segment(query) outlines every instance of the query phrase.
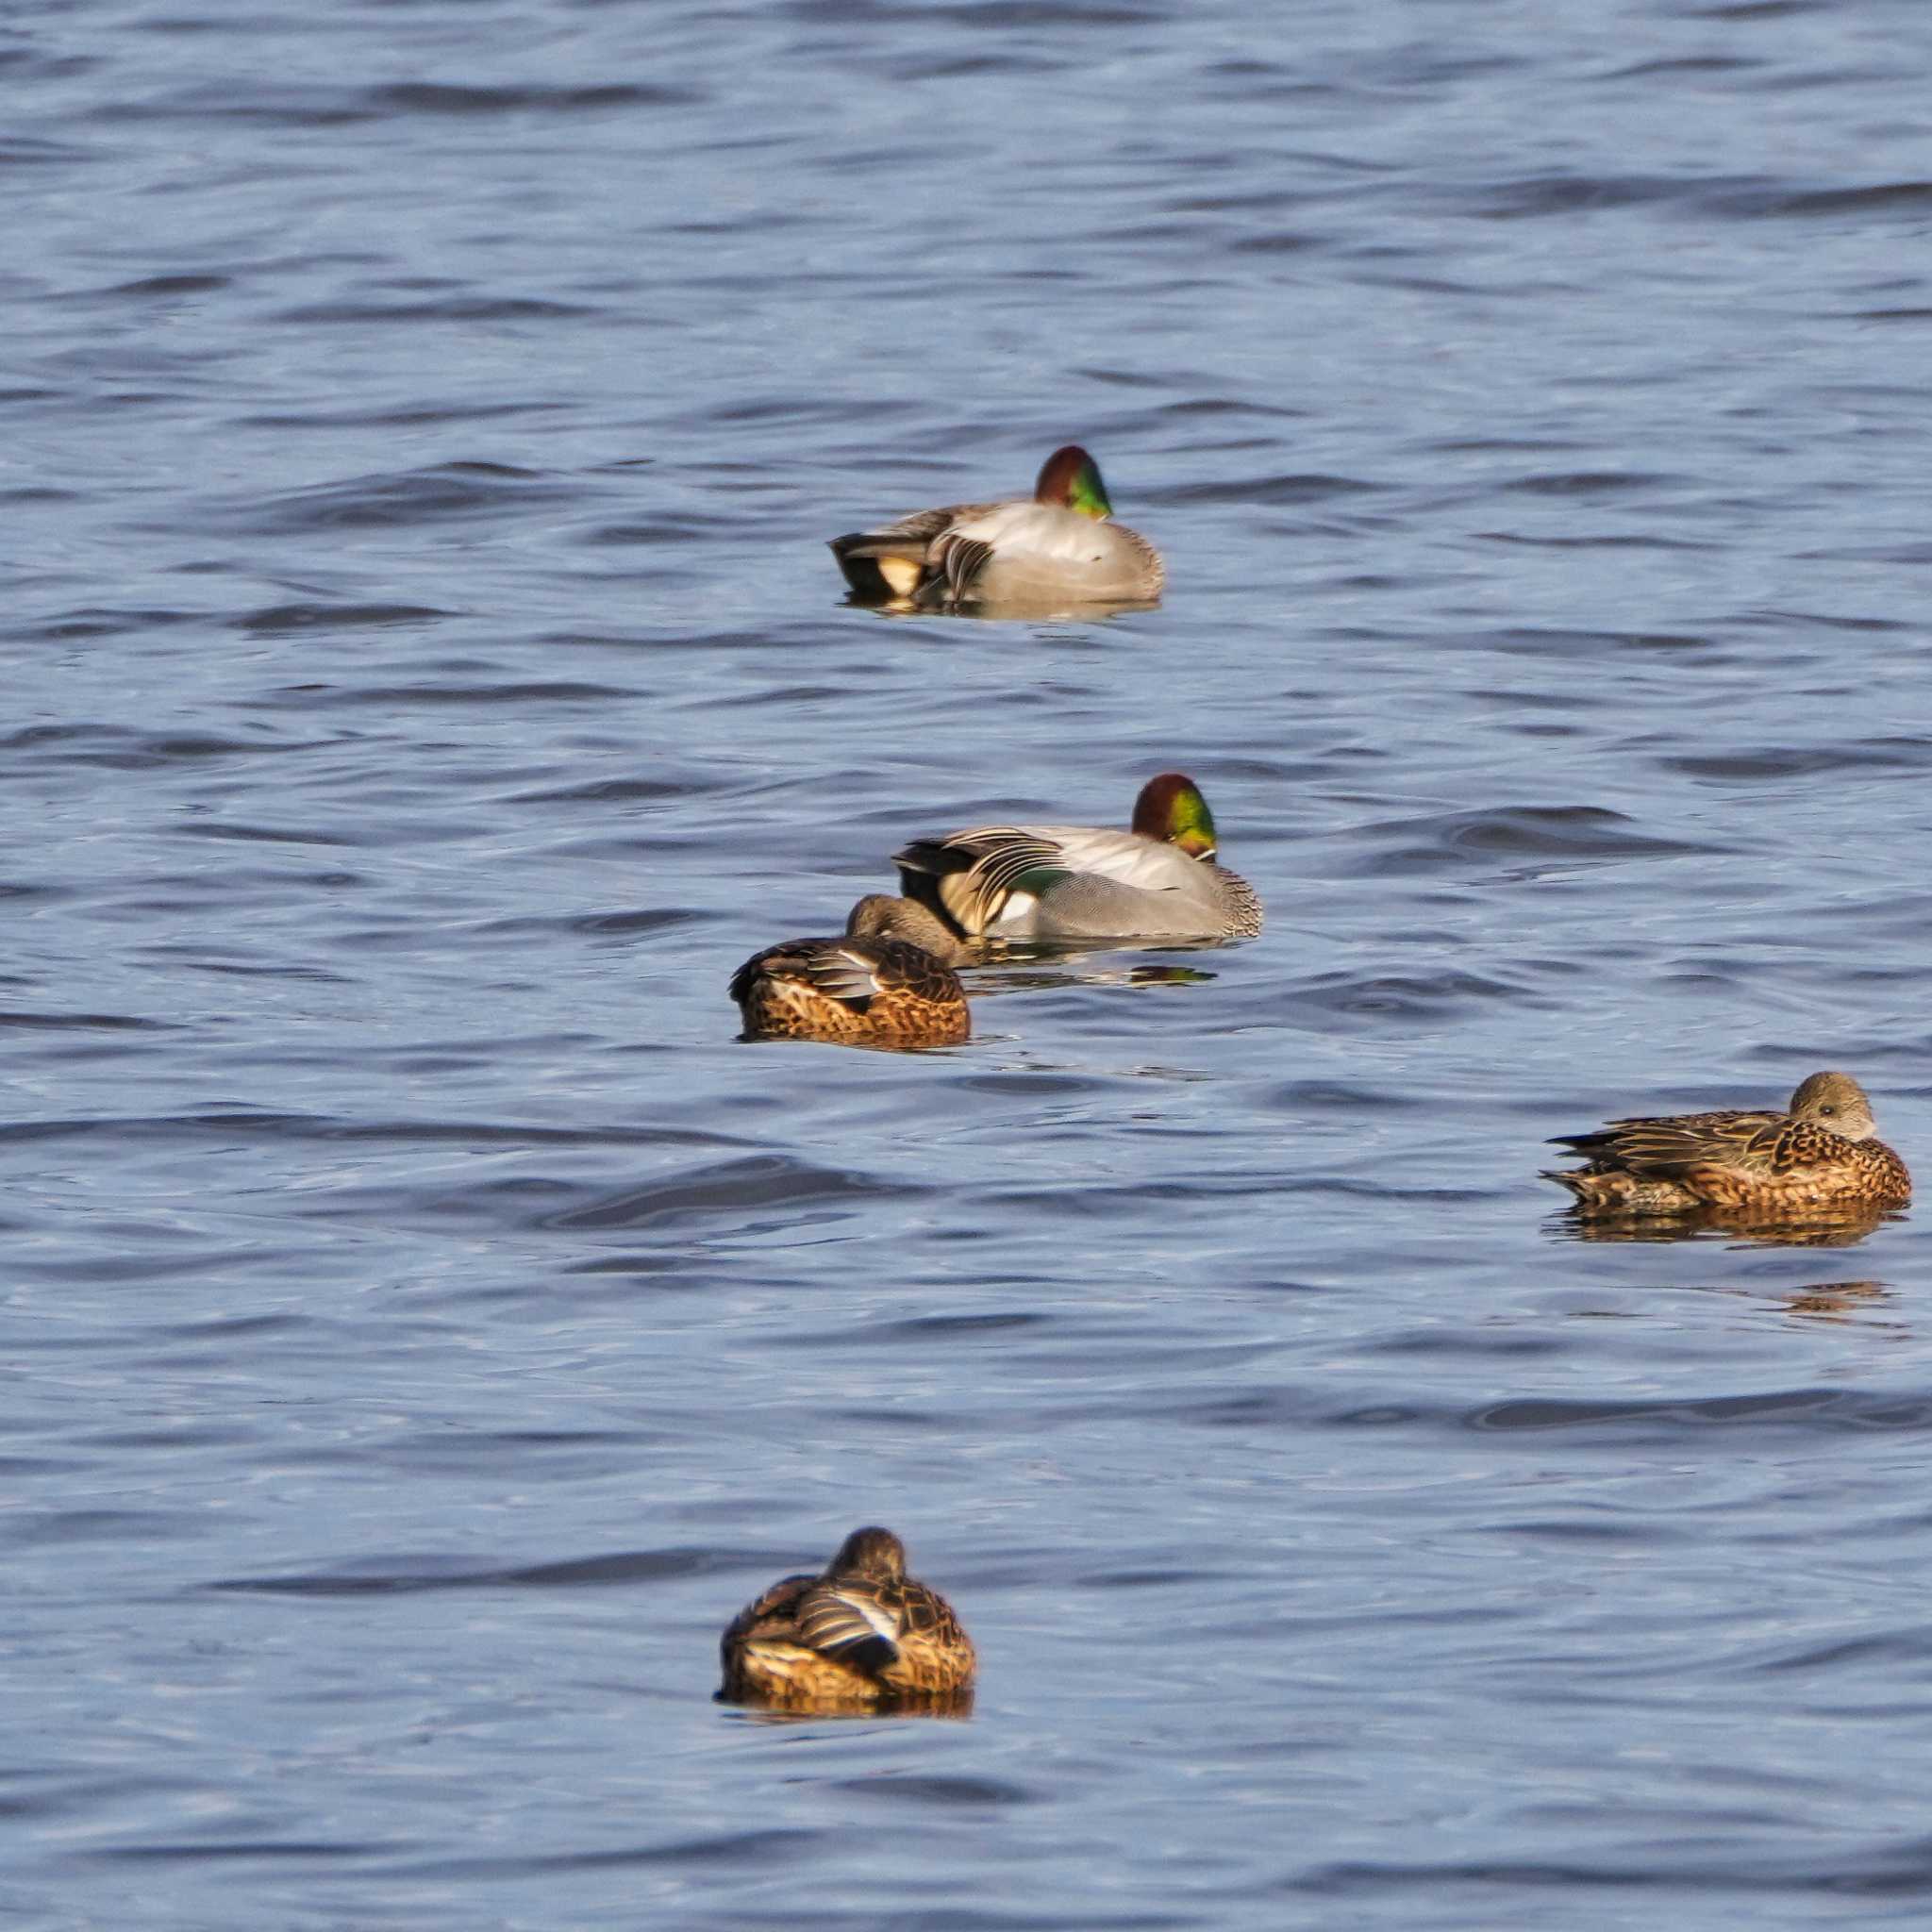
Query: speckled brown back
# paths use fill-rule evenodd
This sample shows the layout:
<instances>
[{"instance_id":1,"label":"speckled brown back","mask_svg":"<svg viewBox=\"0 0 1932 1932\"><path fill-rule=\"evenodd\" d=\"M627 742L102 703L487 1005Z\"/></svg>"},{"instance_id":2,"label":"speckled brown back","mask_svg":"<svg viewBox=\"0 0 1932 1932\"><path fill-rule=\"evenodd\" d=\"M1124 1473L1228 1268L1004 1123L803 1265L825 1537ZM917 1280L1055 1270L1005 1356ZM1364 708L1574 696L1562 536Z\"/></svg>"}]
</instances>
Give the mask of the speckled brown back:
<instances>
[{"instance_id":1,"label":"speckled brown back","mask_svg":"<svg viewBox=\"0 0 1932 1932\"><path fill-rule=\"evenodd\" d=\"M1741 1110L1620 1120L1593 1132L1559 1138L1559 1142L1586 1159L1583 1169L1548 1175L1570 1188L1585 1207L1638 1213L1671 1213L1708 1207L1767 1214L1837 1205L1902 1207L1910 1197L1910 1175L1896 1153L1876 1139L1851 1140L1810 1119L1781 1113Z\"/></svg>"},{"instance_id":2,"label":"speckled brown back","mask_svg":"<svg viewBox=\"0 0 1932 1932\"><path fill-rule=\"evenodd\" d=\"M949 1605L933 1590L914 1579L829 1570L821 1576L788 1576L760 1595L726 1629L721 1646L724 1696L796 1708L893 1705L903 1700L953 1699L971 1690L977 1666L973 1645Z\"/></svg>"},{"instance_id":3,"label":"speckled brown back","mask_svg":"<svg viewBox=\"0 0 1932 1932\"><path fill-rule=\"evenodd\" d=\"M971 1024L965 991L954 971L914 943L885 937L838 937L790 941L767 949L742 963L730 982L730 996L739 1004L749 1037L808 1039L858 1044L914 1046L958 1044L970 1038Z\"/></svg>"}]
</instances>

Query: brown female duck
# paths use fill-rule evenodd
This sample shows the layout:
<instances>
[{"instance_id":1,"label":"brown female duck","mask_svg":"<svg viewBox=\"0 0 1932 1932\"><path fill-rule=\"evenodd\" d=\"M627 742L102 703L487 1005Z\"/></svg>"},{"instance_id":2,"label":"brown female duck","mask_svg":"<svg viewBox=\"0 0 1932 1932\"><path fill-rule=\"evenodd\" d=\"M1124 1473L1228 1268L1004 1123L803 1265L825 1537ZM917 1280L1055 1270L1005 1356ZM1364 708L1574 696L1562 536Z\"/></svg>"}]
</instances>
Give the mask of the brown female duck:
<instances>
[{"instance_id":1,"label":"brown female duck","mask_svg":"<svg viewBox=\"0 0 1932 1932\"><path fill-rule=\"evenodd\" d=\"M851 1532L823 1574L787 1576L768 1589L735 1618L721 1639L722 1699L799 1709L871 1708L958 1703L971 1691L976 1662L974 1647L948 1604L927 1586L907 1575L905 1546L891 1530L872 1525Z\"/></svg>"},{"instance_id":2,"label":"brown female duck","mask_svg":"<svg viewBox=\"0 0 1932 1932\"><path fill-rule=\"evenodd\" d=\"M932 911L906 900L874 893L855 904L841 937L793 940L766 949L741 964L730 981L729 995L741 1008L745 1038L790 1038L898 1048L958 1044L971 1037L966 995L949 962L965 951Z\"/></svg>"},{"instance_id":3,"label":"brown female duck","mask_svg":"<svg viewBox=\"0 0 1932 1932\"><path fill-rule=\"evenodd\" d=\"M1818 1211L1903 1207L1910 1198L1910 1176L1901 1158L1878 1139L1868 1098L1857 1081L1844 1073L1820 1072L1800 1082L1786 1111L1720 1111L1680 1116L1617 1120L1595 1131L1554 1139L1587 1163L1581 1169L1545 1172L1545 1176L1571 1190L1582 1210L1641 1215L1678 1214L1714 1209L1763 1219Z\"/></svg>"}]
</instances>

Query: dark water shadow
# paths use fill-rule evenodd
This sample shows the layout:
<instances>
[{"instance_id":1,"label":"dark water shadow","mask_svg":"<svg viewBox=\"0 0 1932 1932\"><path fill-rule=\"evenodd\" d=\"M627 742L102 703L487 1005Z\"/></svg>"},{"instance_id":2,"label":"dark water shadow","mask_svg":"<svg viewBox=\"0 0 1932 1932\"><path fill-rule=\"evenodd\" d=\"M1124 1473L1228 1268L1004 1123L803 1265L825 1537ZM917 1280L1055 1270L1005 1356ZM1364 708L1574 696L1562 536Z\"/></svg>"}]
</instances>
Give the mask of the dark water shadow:
<instances>
[{"instance_id":1,"label":"dark water shadow","mask_svg":"<svg viewBox=\"0 0 1932 1932\"><path fill-rule=\"evenodd\" d=\"M1036 968L1000 972L996 979L974 979L968 989L973 999L989 998L1015 992L1035 991L1080 986L1190 986L1210 983L1219 974L1183 966L1134 966L1080 970Z\"/></svg>"},{"instance_id":2,"label":"dark water shadow","mask_svg":"<svg viewBox=\"0 0 1932 1932\"><path fill-rule=\"evenodd\" d=\"M972 1689L955 1693L928 1694L907 1693L875 1703L860 1703L832 1699L777 1705L731 1698L723 1689L713 1692L712 1702L726 1707L730 1715L741 1721L769 1724L836 1721L926 1718L958 1721L972 1717L975 1696Z\"/></svg>"},{"instance_id":3,"label":"dark water shadow","mask_svg":"<svg viewBox=\"0 0 1932 1932\"><path fill-rule=\"evenodd\" d=\"M741 1029L732 1037L736 1043L765 1046L787 1045L834 1046L852 1050L902 1056L912 1055L943 1055L974 1043L972 1040L941 1044L913 1041L896 1041L881 1039L843 1039L825 1034L770 1034Z\"/></svg>"},{"instance_id":4,"label":"dark water shadow","mask_svg":"<svg viewBox=\"0 0 1932 1932\"><path fill-rule=\"evenodd\" d=\"M841 601L843 607L860 609L884 618L948 618L1033 624L1097 624L1124 615L1158 609L1159 599L1077 601L1052 598L985 601L964 606L925 606L906 598L872 599L852 592Z\"/></svg>"},{"instance_id":5,"label":"dark water shadow","mask_svg":"<svg viewBox=\"0 0 1932 1932\"><path fill-rule=\"evenodd\" d=\"M1144 938L1115 936L1074 939L986 937L963 942L964 956L958 964L974 970L1005 968L1039 962L1050 968L1063 967L1077 961L1124 952L1187 954L1222 950L1247 942L1234 935L1224 938L1149 935ZM1184 975L1187 969L1136 968L1157 977L1170 971Z\"/></svg>"}]
</instances>

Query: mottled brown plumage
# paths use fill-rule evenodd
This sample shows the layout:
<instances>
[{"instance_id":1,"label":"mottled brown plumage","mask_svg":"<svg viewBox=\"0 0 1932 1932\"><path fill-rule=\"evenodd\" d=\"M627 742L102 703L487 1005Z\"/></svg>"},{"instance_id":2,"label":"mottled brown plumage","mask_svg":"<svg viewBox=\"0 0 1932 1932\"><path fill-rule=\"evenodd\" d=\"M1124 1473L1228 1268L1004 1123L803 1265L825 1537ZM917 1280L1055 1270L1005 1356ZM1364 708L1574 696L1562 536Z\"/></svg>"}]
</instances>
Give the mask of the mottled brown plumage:
<instances>
[{"instance_id":1,"label":"mottled brown plumage","mask_svg":"<svg viewBox=\"0 0 1932 1932\"><path fill-rule=\"evenodd\" d=\"M1587 1162L1580 1170L1546 1171L1544 1175L1570 1189L1585 1211L1647 1215L1685 1214L1715 1209L1761 1220L1822 1209L1897 1208L1910 1200L1910 1176L1899 1156L1878 1140L1867 1095L1849 1074L1826 1072L1811 1074L1796 1088L1788 1111L1718 1111L1690 1115L1616 1120L1600 1130L1554 1139Z\"/></svg>"},{"instance_id":2,"label":"mottled brown plumage","mask_svg":"<svg viewBox=\"0 0 1932 1932\"><path fill-rule=\"evenodd\" d=\"M794 940L768 948L742 963L730 982L729 996L741 1006L746 1038L788 1038L898 1048L958 1044L971 1037L970 1015L963 988L948 962L965 952L941 921L924 907L876 893L857 902L841 937Z\"/></svg>"},{"instance_id":3,"label":"mottled brown plumage","mask_svg":"<svg viewBox=\"0 0 1932 1932\"><path fill-rule=\"evenodd\" d=\"M849 1534L822 1575L791 1575L773 1585L735 1618L721 1639L722 1699L795 1710L911 1709L956 1710L970 1697L976 1661L972 1643L947 1603L927 1586L907 1576L905 1546L890 1530L871 1525Z\"/></svg>"}]
</instances>

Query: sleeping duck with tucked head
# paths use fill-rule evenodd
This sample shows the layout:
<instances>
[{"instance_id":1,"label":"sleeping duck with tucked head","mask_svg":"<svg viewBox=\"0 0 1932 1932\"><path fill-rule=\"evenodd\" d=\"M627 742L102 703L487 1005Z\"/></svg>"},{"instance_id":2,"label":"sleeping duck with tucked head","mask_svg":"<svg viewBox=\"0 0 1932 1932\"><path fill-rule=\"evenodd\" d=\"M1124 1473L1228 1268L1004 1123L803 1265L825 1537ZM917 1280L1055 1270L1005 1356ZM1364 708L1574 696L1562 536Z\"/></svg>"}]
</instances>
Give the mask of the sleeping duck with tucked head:
<instances>
[{"instance_id":1,"label":"sleeping duck with tucked head","mask_svg":"<svg viewBox=\"0 0 1932 1932\"><path fill-rule=\"evenodd\" d=\"M951 964L969 952L932 910L906 899L872 893L854 905L841 936L792 940L765 948L740 966L729 984L729 996L740 1006L745 1040L792 1039L900 1049L959 1044L971 1037L967 996Z\"/></svg>"},{"instance_id":2,"label":"sleeping duck with tucked head","mask_svg":"<svg viewBox=\"0 0 1932 1932\"><path fill-rule=\"evenodd\" d=\"M785 1576L756 1598L728 1624L721 1641L722 1684L719 1699L795 1710L924 1709L958 1713L968 1707L977 1661L972 1643L948 1603L928 1586L908 1575L905 1546L893 1532L874 1524L851 1532L822 1574Z\"/></svg>"},{"instance_id":3,"label":"sleeping duck with tucked head","mask_svg":"<svg viewBox=\"0 0 1932 1932\"><path fill-rule=\"evenodd\" d=\"M1095 461L1081 446L1069 444L1046 458L1030 499L962 504L913 512L893 522L829 541L854 598L865 602L941 610L974 607L1151 603L1159 597L1166 575L1160 556L1141 534L1111 521L1112 508Z\"/></svg>"},{"instance_id":4,"label":"sleeping duck with tucked head","mask_svg":"<svg viewBox=\"0 0 1932 1932\"><path fill-rule=\"evenodd\" d=\"M1181 773L1161 773L1141 788L1128 830L1048 824L978 826L914 841L894 855L905 895L931 908L959 938L1065 941L1251 938L1262 928L1261 900L1245 879L1219 863L1216 824L1197 784Z\"/></svg>"}]
</instances>

